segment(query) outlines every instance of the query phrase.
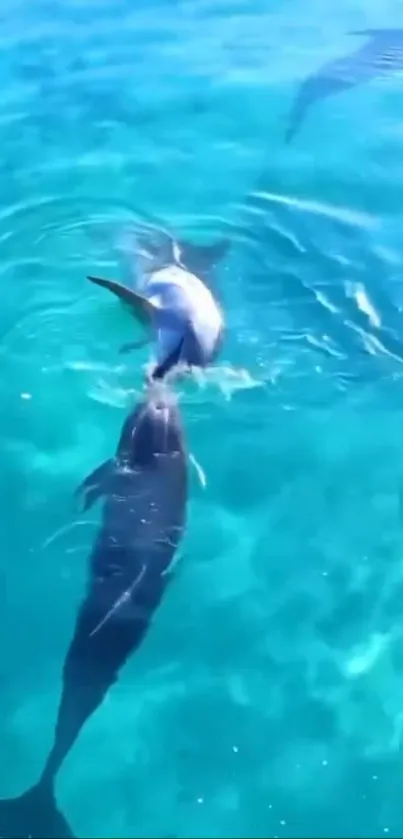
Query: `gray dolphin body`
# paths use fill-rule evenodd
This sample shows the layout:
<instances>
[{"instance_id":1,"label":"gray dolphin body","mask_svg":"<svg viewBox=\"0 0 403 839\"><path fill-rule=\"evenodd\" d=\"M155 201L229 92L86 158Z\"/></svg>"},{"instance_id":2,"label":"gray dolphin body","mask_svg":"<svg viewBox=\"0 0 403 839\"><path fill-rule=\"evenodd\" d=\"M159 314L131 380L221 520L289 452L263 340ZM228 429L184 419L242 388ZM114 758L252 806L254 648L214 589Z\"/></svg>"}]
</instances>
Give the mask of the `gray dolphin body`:
<instances>
[{"instance_id":1,"label":"gray dolphin body","mask_svg":"<svg viewBox=\"0 0 403 839\"><path fill-rule=\"evenodd\" d=\"M369 81L380 76L403 70L403 29L368 29L353 32L349 34L367 36L366 42L356 51L339 59L327 63L303 82L298 93L293 106L286 134L286 142L290 142L294 137L299 129L309 109L315 102Z\"/></svg>"},{"instance_id":2,"label":"gray dolphin body","mask_svg":"<svg viewBox=\"0 0 403 839\"><path fill-rule=\"evenodd\" d=\"M61 839L74 835L56 803L54 790L57 773L88 718L96 711L130 655L142 642L170 579L170 567L184 530L186 517L188 473L181 418L173 396L150 394L125 421L115 456L97 469L83 483L79 490L84 499L84 507L88 509L98 498L105 497L101 524L90 558L90 574L86 594L79 610L73 637L64 662L62 692L53 745L38 783L19 798L0 801L0 835L9 839L38 838Z\"/></svg>"},{"instance_id":3,"label":"gray dolphin body","mask_svg":"<svg viewBox=\"0 0 403 839\"><path fill-rule=\"evenodd\" d=\"M120 299L149 331L149 339L155 338L157 349L157 363L151 375L151 379L161 379L179 363L189 366L205 367L214 360L222 344L224 328L224 318L220 307L209 285L209 277L211 270L225 254L230 243L225 239L211 246L198 246L186 242L176 241L166 234L154 232L136 239L140 248L136 256L136 274L140 276L140 282L127 286L117 281L93 276L87 278L94 283L108 289ZM127 351L143 345L144 341L126 345L121 350Z\"/></svg>"}]
</instances>

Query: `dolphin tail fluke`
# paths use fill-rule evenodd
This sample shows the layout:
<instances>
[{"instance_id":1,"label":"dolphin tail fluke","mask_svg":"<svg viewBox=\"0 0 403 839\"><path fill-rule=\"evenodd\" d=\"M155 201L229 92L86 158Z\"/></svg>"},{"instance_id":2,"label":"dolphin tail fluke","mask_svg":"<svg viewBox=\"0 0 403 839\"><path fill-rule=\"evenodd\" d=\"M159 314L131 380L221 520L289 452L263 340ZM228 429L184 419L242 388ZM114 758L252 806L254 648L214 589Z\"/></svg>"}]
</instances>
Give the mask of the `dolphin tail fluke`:
<instances>
[{"instance_id":1,"label":"dolphin tail fluke","mask_svg":"<svg viewBox=\"0 0 403 839\"><path fill-rule=\"evenodd\" d=\"M52 786L40 782L17 798L0 800L0 836L6 839L44 839L74 839L74 835L63 814L58 810Z\"/></svg>"},{"instance_id":2,"label":"dolphin tail fluke","mask_svg":"<svg viewBox=\"0 0 403 839\"><path fill-rule=\"evenodd\" d=\"M173 248L175 260L181 264L192 273L199 277L205 278L209 273L226 255L230 246L230 239L221 239L210 245L200 245L183 240L179 240L173 243Z\"/></svg>"},{"instance_id":3,"label":"dolphin tail fluke","mask_svg":"<svg viewBox=\"0 0 403 839\"><path fill-rule=\"evenodd\" d=\"M221 261L226 254L231 244L229 238L221 239L211 244L199 244L177 238L170 233L160 230L154 230L135 235L135 247L136 261L140 275L150 275L175 263L201 278L205 279L206 275Z\"/></svg>"}]
</instances>

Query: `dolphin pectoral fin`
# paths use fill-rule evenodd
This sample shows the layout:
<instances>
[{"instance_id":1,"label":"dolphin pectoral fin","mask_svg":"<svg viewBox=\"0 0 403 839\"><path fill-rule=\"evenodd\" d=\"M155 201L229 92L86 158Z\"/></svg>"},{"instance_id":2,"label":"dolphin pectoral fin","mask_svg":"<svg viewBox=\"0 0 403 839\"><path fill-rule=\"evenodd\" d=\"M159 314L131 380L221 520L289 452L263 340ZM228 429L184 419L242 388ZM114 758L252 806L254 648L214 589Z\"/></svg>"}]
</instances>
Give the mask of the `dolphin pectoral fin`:
<instances>
[{"instance_id":1,"label":"dolphin pectoral fin","mask_svg":"<svg viewBox=\"0 0 403 839\"><path fill-rule=\"evenodd\" d=\"M156 366L151 374L151 380L162 380L168 372L179 363L182 351L185 341L185 335L180 340L178 344L173 350L160 364Z\"/></svg>"},{"instance_id":2,"label":"dolphin pectoral fin","mask_svg":"<svg viewBox=\"0 0 403 839\"><path fill-rule=\"evenodd\" d=\"M222 239L211 245L198 245L181 239L173 244L174 258L192 273L199 277L205 278L209 271L215 267L225 256L230 246L230 239Z\"/></svg>"},{"instance_id":3,"label":"dolphin pectoral fin","mask_svg":"<svg viewBox=\"0 0 403 839\"><path fill-rule=\"evenodd\" d=\"M119 298L124 303L129 306L131 310L142 324L146 326L150 326L154 317L155 309L153 305L146 297L132 289L129 288L117 281L88 275L87 278L93 283L109 290Z\"/></svg>"},{"instance_id":4,"label":"dolphin pectoral fin","mask_svg":"<svg viewBox=\"0 0 403 839\"><path fill-rule=\"evenodd\" d=\"M115 470L113 459L109 459L99 466L89 475L85 479L77 488L74 495L77 501L83 498L82 512L86 512L101 496L109 491L111 480Z\"/></svg>"}]
</instances>

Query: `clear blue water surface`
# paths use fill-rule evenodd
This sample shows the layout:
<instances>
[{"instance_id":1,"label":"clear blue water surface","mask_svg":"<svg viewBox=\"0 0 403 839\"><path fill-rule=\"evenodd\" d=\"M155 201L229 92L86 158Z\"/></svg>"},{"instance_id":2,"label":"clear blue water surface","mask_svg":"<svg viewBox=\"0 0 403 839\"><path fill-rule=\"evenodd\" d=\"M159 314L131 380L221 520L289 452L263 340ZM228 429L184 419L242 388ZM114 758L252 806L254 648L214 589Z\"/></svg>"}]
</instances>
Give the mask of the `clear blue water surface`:
<instances>
[{"instance_id":1,"label":"clear blue water surface","mask_svg":"<svg viewBox=\"0 0 403 839\"><path fill-rule=\"evenodd\" d=\"M86 561L95 533L97 510L75 520L71 496L79 481L113 451L127 408L140 397L148 347L130 356L119 356L118 346L133 337L134 323L112 297L84 281L88 270L123 276L125 232L139 221L159 222L181 235L208 241L230 234L232 247L214 279L229 325L223 353L205 382L178 385L189 445L208 478L204 491L193 472L189 523L181 566L141 650L131 659L109 697L87 725L60 773L56 796L76 835L83 837L357 837L402 836L403 636L403 76L391 73L313 105L292 143L284 144L287 119L300 82L323 63L353 51L361 41L352 30L403 25L402 0L320 2L257 0L19 0L2 4L0 34L0 337L1 462L0 571L0 797L16 795L36 780L52 740L63 661L86 580Z\"/></svg>"}]
</instances>

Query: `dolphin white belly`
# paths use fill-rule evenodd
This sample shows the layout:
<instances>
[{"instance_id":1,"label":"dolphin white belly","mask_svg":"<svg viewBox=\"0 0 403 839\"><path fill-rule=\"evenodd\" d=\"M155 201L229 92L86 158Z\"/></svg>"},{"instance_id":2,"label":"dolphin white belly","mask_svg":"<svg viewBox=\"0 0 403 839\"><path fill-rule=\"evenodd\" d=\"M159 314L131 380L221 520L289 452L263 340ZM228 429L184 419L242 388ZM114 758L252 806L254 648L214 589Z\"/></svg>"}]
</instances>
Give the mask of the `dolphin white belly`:
<instances>
[{"instance_id":1,"label":"dolphin white belly","mask_svg":"<svg viewBox=\"0 0 403 839\"><path fill-rule=\"evenodd\" d=\"M195 339L202 349L202 355L206 357L206 362L213 355L224 326L222 314L210 290L195 275L176 265L172 265L158 271L149 277L143 289L143 293L153 306L155 313L155 324L157 332L157 355L159 360L166 357L185 335L190 325Z\"/></svg>"}]
</instances>

